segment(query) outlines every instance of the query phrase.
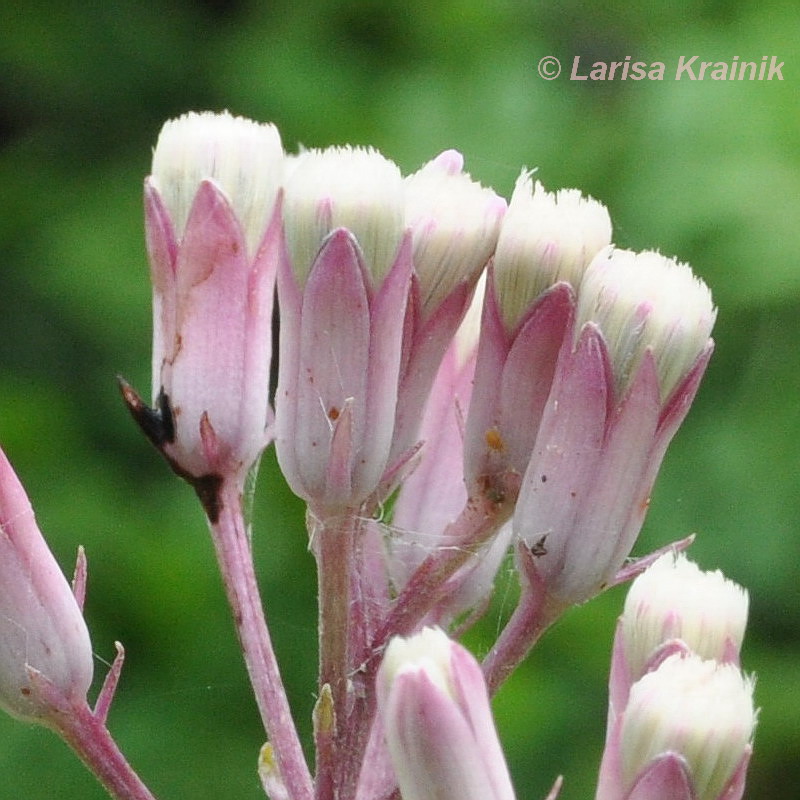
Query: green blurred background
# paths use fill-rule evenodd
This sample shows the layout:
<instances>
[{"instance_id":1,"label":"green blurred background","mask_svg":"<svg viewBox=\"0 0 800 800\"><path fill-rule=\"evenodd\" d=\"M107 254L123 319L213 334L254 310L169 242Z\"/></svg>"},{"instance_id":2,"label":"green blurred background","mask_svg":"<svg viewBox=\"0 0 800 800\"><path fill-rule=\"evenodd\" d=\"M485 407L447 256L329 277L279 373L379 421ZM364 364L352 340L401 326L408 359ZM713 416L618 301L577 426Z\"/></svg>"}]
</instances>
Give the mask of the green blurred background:
<instances>
[{"instance_id":1,"label":"green blurred background","mask_svg":"<svg viewBox=\"0 0 800 800\"><path fill-rule=\"evenodd\" d=\"M697 530L694 558L750 587L752 611L743 663L758 675L757 702L762 708L747 797L796 798L800 777L800 504L798 484L800 237L800 15L796 2L679 2L645 10L614 0L603 9L575 2L357 2L64 2L32 1L0 13L0 441L26 484L52 548L67 573L79 542L86 546L91 567L87 612L101 677L118 638L129 654L110 726L132 762L160 798L258 798L255 759L262 736L228 618L201 513L189 489L174 478L134 428L116 393L117 371L146 393L149 387L150 293L142 239L141 184L161 122L188 109L222 109L278 123L288 148L346 142L373 144L409 171L443 148L460 148L473 175L507 196L522 165L535 166L547 187L579 186L610 206L617 244L638 249L655 247L689 261L710 284L719 307L717 350L698 400L666 459L637 553ZM558 773L567 776L562 800L592 797L605 723L605 684L613 626L625 593L618 589L565 617L498 696L495 709L520 800L541 799ZM256 547L267 608L294 707L307 737L315 671L315 582L299 505L282 485L271 454L265 458L257 496ZM2 717L0 721L0 799L102 798L100 786L52 734ZM707 60L756 60L773 55L785 62L782 82L675 82L670 71L681 55ZM632 59L669 64L664 82L570 82L566 75L575 54L583 61ZM501 578L498 604L471 643L484 651L507 608L513 579ZM566 72L550 83L537 76L537 62L546 54L560 57Z\"/></svg>"}]
</instances>

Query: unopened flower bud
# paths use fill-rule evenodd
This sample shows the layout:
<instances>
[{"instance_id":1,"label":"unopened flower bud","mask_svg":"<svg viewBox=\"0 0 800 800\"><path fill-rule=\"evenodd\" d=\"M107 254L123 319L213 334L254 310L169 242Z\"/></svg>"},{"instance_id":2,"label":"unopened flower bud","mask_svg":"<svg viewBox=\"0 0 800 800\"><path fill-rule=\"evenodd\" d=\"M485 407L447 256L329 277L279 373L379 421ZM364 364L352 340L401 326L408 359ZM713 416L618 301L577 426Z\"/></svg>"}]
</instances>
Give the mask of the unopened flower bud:
<instances>
[{"instance_id":1,"label":"unopened flower bud","mask_svg":"<svg viewBox=\"0 0 800 800\"><path fill-rule=\"evenodd\" d=\"M610 242L611 226L606 207L572 189L550 194L538 183L533 187L530 173L522 172L503 221L492 266L483 316L472 403L465 434L465 474L470 493L514 500L532 452L562 344L573 322L576 288L586 266L598 250Z\"/></svg>"},{"instance_id":2,"label":"unopened flower bud","mask_svg":"<svg viewBox=\"0 0 800 800\"><path fill-rule=\"evenodd\" d=\"M191 112L165 123L161 131L153 154L151 183L160 194L173 223L177 239L182 238L201 181L211 179L221 188L244 232L249 254L253 257L263 235L272 212L280 179L283 154L279 132L273 124L262 124L226 113Z\"/></svg>"},{"instance_id":3,"label":"unopened flower bud","mask_svg":"<svg viewBox=\"0 0 800 800\"><path fill-rule=\"evenodd\" d=\"M576 338L586 322L593 322L599 327L606 342L615 380L617 397L622 396L630 386L646 352L651 352L657 369L662 401L667 399L707 345L716 316L710 291L704 282L695 276L688 265L650 251L638 253L625 250L608 249L596 257L586 271L579 292L576 328Z\"/></svg>"},{"instance_id":4,"label":"unopened flower bud","mask_svg":"<svg viewBox=\"0 0 800 800\"><path fill-rule=\"evenodd\" d=\"M396 637L389 643L378 676L377 687L379 710L400 791L405 800L428 800L434 787L438 800L513 800L514 794L493 721L487 692L480 666L468 651L451 640L439 629L426 628L420 633L407 639Z\"/></svg>"},{"instance_id":5,"label":"unopened flower bud","mask_svg":"<svg viewBox=\"0 0 800 800\"><path fill-rule=\"evenodd\" d=\"M611 242L611 221L606 207L590 197L584 197L578 189L566 189L553 193L547 192L539 181L532 183L532 173L524 170L517 181L501 230L494 261L496 292L506 326L512 331L535 300L552 285L564 280L577 289L587 266L597 253Z\"/></svg>"},{"instance_id":6,"label":"unopened flower bud","mask_svg":"<svg viewBox=\"0 0 800 800\"><path fill-rule=\"evenodd\" d=\"M426 317L439 306L458 284L473 282L494 251L502 219L506 209L506 202L490 189L484 188L463 171L463 158L459 152L450 150L441 154L405 179L406 224L412 228L414 265L420 288L422 316Z\"/></svg>"},{"instance_id":7,"label":"unopened flower bud","mask_svg":"<svg viewBox=\"0 0 800 800\"><path fill-rule=\"evenodd\" d=\"M719 571L705 572L683 555L670 552L662 556L632 582L626 598L619 634L623 638L625 655L630 675L636 681L646 670L648 662L662 644L678 638L693 652L702 658L723 662L738 658L747 622L748 596L746 590L727 578Z\"/></svg>"},{"instance_id":8,"label":"unopened flower bud","mask_svg":"<svg viewBox=\"0 0 800 800\"><path fill-rule=\"evenodd\" d=\"M668 445L688 411L714 346L709 334L715 314L707 287L693 277L688 267L650 252L638 256L624 250L600 253L588 268L579 289L575 340L562 350L516 509L515 528L528 547L536 551L536 567L550 594L563 604L581 603L609 585L628 556L643 522L655 478Z\"/></svg>"},{"instance_id":9,"label":"unopened flower bud","mask_svg":"<svg viewBox=\"0 0 800 800\"><path fill-rule=\"evenodd\" d=\"M623 790L619 797L624 799L640 783L649 778L652 789L647 796L659 800L674 796L657 790L657 782L647 774L655 770L666 779L667 772L661 763L667 758L684 771L693 791L691 797L697 800L718 800L742 796L728 793L727 789L749 756L756 720L753 702L753 681L743 676L735 665L723 665L694 656L675 655L669 658L656 670L645 675L632 687L629 700L622 719L619 744L622 786Z\"/></svg>"},{"instance_id":10,"label":"unopened flower bud","mask_svg":"<svg viewBox=\"0 0 800 800\"><path fill-rule=\"evenodd\" d=\"M413 450L420 438L419 421L438 368L459 324L467 309L476 280L493 253L501 222L508 204L491 190L482 187L463 171L463 157L457 151L447 150L405 179L405 221L411 233L414 276L406 321L403 368L401 373L391 463L399 463Z\"/></svg>"},{"instance_id":11,"label":"unopened flower bud","mask_svg":"<svg viewBox=\"0 0 800 800\"><path fill-rule=\"evenodd\" d=\"M398 168L376 151L348 147L306 152L294 159L285 187L284 222L288 261L279 268L278 289L281 312L279 373L276 397L276 445L278 460L291 488L322 517L361 506L376 489L387 464L393 435L406 308L411 280L410 238L403 226L403 183Z\"/></svg>"},{"instance_id":12,"label":"unopened flower bud","mask_svg":"<svg viewBox=\"0 0 800 800\"><path fill-rule=\"evenodd\" d=\"M358 244L365 268L373 286L379 286L388 273L395 259L403 233L403 183L398 167L375 150L355 147L333 147L322 150L304 151L291 160L285 187L284 220L287 246L293 272L299 284L304 286L323 243L330 233L339 228L347 229Z\"/></svg>"},{"instance_id":13,"label":"unopened flower bud","mask_svg":"<svg viewBox=\"0 0 800 800\"><path fill-rule=\"evenodd\" d=\"M153 285L153 409L148 409L128 385L122 390L129 409L148 437L159 448L177 472L191 481L211 475L241 479L267 443L266 430L271 414L268 404L272 311L280 226L271 224L283 168L283 153L277 129L227 114L191 113L166 123L155 148L152 174L145 182L145 222Z\"/></svg>"},{"instance_id":14,"label":"unopened flower bud","mask_svg":"<svg viewBox=\"0 0 800 800\"><path fill-rule=\"evenodd\" d=\"M83 617L71 589L38 529L29 500L4 453L0 449L0 708L21 719L45 722L57 712L52 703L55 696L67 703L84 701L92 680L93 665L90 639ZM32 673L49 685L42 693L32 680Z\"/></svg>"}]
</instances>

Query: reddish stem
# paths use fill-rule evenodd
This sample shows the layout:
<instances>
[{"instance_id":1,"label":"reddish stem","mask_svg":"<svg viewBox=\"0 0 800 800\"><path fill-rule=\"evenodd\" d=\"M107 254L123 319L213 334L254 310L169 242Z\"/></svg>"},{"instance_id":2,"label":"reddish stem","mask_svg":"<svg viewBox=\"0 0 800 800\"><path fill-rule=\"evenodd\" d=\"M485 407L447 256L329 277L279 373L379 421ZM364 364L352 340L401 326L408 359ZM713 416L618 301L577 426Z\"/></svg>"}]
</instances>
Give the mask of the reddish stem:
<instances>
[{"instance_id":1,"label":"reddish stem","mask_svg":"<svg viewBox=\"0 0 800 800\"><path fill-rule=\"evenodd\" d=\"M154 796L130 766L102 721L92 713L85 701L68 707L51 722L54 728L94 774L115 800L156 800Z\"/></svg>"},{"instance_id":2,"label":"reddish stem","mask_svg":"<svg viewBox=\"0 0 800 800\"><path fill-rule=\"evenodd\" d=\"M497 640L482 664L484 674L490 694L494 694L525 657L544 632L565 611L565 606L549 596L536 568L536 555L521 541L517 548L519 574L522 585L522 592L518 604Z\"/></svg>"},{"instance_id":3,"label":"reddish stem","mask_svg":"<svg viewBox=\"0 0 800 800\"><path fill-rule=\"evenodd\" d=\"M338 518L322 521L310 516L308 522L312 547L317 560L319 617L319 688L321 702L328 694L332 718L328 725L318 726L315 732L317 743L316 800L330 800L337 795L336 788L343 764L342 737L347 727L348 707L348 681L350 669L351 586L353 573L355 540L360 524L356 514L345 514Z\"/></svg>"},{"instance_id":4,"label":"reddish stem","mask_svg":"<svg viewBox=\"0 0 800 800\"><path fill-rule=\"evenodd\" d=\"M351 800L355 795L361 769L370 769L370 764L362 764L376 710L375 691L375 680L385 646L393 635L410 635L428 612L445 597L449 589L448 579L471 558L477 548L488 540L507 520L514 508L511 502L497 502L484 496L470 499L460 515L444 532L447 541L459 543L430 554L413 574L397 599L385 622L372 642L371 655L362 665L364 691L355 700L347 724L347 742L340 796L341 800Z\"/></svg>"},{"instance_id":5,"label":"reddish stem","mask_svg":"<svg viewBox=\"0 0 800 800\"><path fill-rule=\"evenodd\" d=\"M275 756L280 776L291 800L312 800L313 792L311 777L302 750L278 667L261 601L254 569L249 531L243 516L241 486L225 482L220 486L217 498L219 505L218 514L210 526L222 577L251 683L266 732Z\"/></svg>"}]
</instances>

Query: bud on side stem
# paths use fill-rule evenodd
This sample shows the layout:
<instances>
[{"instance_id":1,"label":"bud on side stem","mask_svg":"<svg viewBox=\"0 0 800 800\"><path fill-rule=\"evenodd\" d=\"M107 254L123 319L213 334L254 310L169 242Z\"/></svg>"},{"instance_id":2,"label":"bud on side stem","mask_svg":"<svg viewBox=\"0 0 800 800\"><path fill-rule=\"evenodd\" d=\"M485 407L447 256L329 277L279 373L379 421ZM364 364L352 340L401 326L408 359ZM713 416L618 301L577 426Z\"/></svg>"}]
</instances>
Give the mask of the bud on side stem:
<instances>
[{"instance_id":1,"label":"bud on side stem","mask_svg":"<svg viewBox=\"0 0 800 800\"><path fill-rule=\"evenodd\" d=\"M480 667L468 651L451 640L439 629L426 628L420 633L407 639L397 637L390 642L378 675L378 697L379 709L401 794L405 800L429 800L433 786L438 800L513 800L514 794L491 714L488 696Z\"/></svg>"},{"instance_id":2,"label":"bud on side stem","mask_svg":"<svg viewBox=\"0 0 800 800\"><path fill-rule=\"evenodd\" d=\"M23 488L4 453L0 449L0 707L15 717L29 721L47 723L58 711L52 698L56 695L65 702L84 701L92 680L93 663L90 639L83 617L70 587L39 531L31 505ZM32 680L33 674L48 684L49 692L41 692Z\"/></svg>"}]
</instances>

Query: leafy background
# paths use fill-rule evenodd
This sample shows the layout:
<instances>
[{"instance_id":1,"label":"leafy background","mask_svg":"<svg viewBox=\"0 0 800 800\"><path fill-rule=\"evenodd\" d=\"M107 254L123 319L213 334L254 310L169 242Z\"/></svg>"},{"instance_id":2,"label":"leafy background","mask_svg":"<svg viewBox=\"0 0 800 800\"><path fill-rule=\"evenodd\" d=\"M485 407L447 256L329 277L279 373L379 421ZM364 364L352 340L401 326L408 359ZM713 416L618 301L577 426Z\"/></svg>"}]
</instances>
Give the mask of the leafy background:
<instances>
[{"instance_id":1,"label":"leafy background","mask_svg":"<svg viewBox=\"0 0 800 800\"><path fill-rule=\"evenodd\" d=\"M697 530L694 558L750 587L753 608L743 662L758 675L757 700L762 709L747 797L794 798L800 779L800 628L798 446L800 247L800 113L798 109L798 9L795 2L676 2L657 9L615 0L600 7L576 2L341 0L302 3L206 0L30 2L0 12L0 439L34 499L40 523L65 571L70 572L77 543L86 545L90 561L89 616L100 678L119 638L129 651L123 682L109 723L132 762L161 798L262 797L253 769L261 737L197 503L135 431L114 389L117 371L143 390L149 386L149 287L142 241L141 184L161 122L188 109L222 109L278 123L287 146L369 142L410 171L444 147L460 148L473 175L507 195L521 165L536 166L547 187L578 186L609 204L619 245L681 255L711 284L719 307L717 351L695 406L666 459L638 552ZM613 626L624 596L618 589L565 616L496 699L497 716L520 800L541 798L559 772L567 776L563 800L591 797L604 732L606 671ZM298 504L289 494L267 455L257 495L256 543L261 581L293 703L307 735L314 676L314 579ZM102 798L102 789L51 733L4 718L0 720L0 799ZM774 55L785 62L783 82L675 82L583 82L540 80L535 67L543 55L594 60L676 61L697 54L701 60L755 60ZM501 579L500 601L471 643L480 652L507 607L513 580Z\"/></svg>"}]
</instances>

